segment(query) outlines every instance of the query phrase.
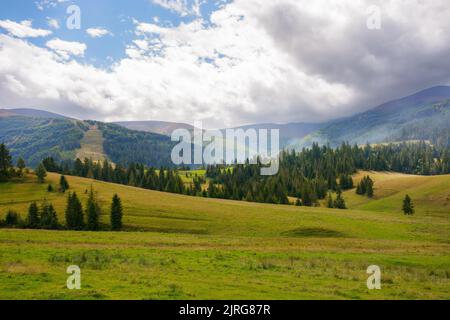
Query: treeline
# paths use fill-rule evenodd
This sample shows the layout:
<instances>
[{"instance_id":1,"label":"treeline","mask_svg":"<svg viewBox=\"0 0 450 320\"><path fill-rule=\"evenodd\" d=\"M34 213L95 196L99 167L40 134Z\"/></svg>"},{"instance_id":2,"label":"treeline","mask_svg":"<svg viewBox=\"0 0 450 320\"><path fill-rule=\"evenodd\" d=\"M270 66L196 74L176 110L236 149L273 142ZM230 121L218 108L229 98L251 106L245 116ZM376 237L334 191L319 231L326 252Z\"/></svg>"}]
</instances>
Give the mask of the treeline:
<instances>
[{"instance_id":1,"label":"treeline","mask_svg":"<svg viewBox=\"0 0 450 320\"><path fill-rule=\"evenodd\" d=\"M51 230L100 231L102 228L99 220L101 213L101 209L93 189L91 187L86 204L84 208L80 200L75 192L69 192L65 212L65 224L59 223L57 212L52 204L45 199L40 206L36 202L32 202L29 207L27 217L23 220L17 212L10 210L7 212L4 220L0 222L0 226L12 228L40 229ZM123 210L121 200L118 195L114 195L111 205L110 214L110 227L106 230L120 231L122 227Z\"/></svg>"},{"instance_id":2,"label":"treeline","mask_svg":"<svg viewBox=\"0 0 450 320\"><path fill-rule=\"evenodd\" d=\"M47 170L62 173L153 190L197 196L279 204L290 204L290 198L296 199L295 204L305 206L316 206L321 199L325 199L330 191L338 193L337 205L333 199L333 207L344 208L345 203L340 192L357 187L357 194L373 197L373 182L369 177L355 184L351 176L359 170L376 171L392 171L411 174L433 175L450 173L450 153L448 148L437 148L426 143L409 143L361 147L344 143L336 149L315 144L309 149L304 149L300 152L292 151L283 151L280 156L280 168L277 175L265 177L260 175L261 164L248 164L229 166L218 165L206 167L206 176L209 180L206 188L201 187L207 180L194 175L192 183L184 184L176 169L147 167L141 164L131 164L126 167L119 165L112 166L107 160L102 163L86 159L58 165L52 158L44 159L43 164Z\"/></svg>"},{"instance_id":3,"label":"treeline","mask_svg":"<svg viewBox=\"0 0 450 320\"><path fill-rule=\"evenodd\" d=\"M126 167L119 165L113 165L106 160L102 162L95 162L87 158L82 161L78 158L71 164L65 162L59 165L55 162L53 158L46 158L42 162L47 171L82 177L108 182L119 184L132 186L147 189L181 194L196 195L201 189L202 180L194 176L194 182L191 188L186 188L181 177L175 169L166 168L162 167L158 170L152 167L147 167L141 164L131 164Z\"/></svg>"},{"instance_id":4,"label":"treeline","mask_svg":"<svg viewBox=\"0 0 450 320\"><path fill-rule=\"evenodd\" d=\"M277 176L265 177L260 176L260 164L235 165L232 170L221 166L211 166L207 168L207 177L211 179L208 190L208 195L212 197L240 200L284 204L288 203L288 197L298 198L297 205L313 206L317 204L319 199L324 199L329 191L337 192L339 196L337 205L333 203L333 207L343 207L340 192L354 188L354 183L351 176L359 170L376 171L392 171L410 174L431 175L450 174L450 155L449 148L437 148L426 143L422 142L373 146L367 145L363 147L349 145L345 143L335 149L315 144L309 149L304 149L300 152L290 151L283 151L280 156L280 168ZM362 195L373 196L373 182L369 176L358 184L357 193Z\"/></svg>"}]
</instances>

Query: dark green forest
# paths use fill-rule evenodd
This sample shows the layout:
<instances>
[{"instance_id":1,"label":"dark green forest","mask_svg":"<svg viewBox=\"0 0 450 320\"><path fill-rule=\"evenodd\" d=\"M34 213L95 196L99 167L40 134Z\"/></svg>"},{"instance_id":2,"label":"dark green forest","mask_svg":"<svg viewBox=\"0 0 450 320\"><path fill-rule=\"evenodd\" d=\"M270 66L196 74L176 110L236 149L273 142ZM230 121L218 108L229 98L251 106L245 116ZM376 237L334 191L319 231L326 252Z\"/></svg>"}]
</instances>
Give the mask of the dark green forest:
<instances>
[{"instance_id":1,"label":"dark green forest","mask_svg":"<svg viewBox=\"0 0 450 320\"><path fill-rule=\"evenodd\" d=\"M145 165L157 167L162 166L172 166L170 155L174 144L169 137L162 135L147 132L135 131L113 124L109 124L89 121L88 123L97 124L102 133L105 140L103 145L105 152L111 160L115 163L123 165L127 165L131 163L141 163Z\"/></svg>"}]
</instances>

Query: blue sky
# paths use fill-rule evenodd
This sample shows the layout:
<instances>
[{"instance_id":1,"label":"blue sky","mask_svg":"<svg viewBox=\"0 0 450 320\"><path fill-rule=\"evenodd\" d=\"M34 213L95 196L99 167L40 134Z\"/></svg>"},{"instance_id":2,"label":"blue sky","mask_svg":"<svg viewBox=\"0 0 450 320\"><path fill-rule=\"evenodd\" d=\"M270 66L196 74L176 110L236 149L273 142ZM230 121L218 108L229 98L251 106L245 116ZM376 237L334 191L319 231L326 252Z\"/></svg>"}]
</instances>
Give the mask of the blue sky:
<instances>
[{"instance_id":1,"label":"blue sky","mask_svg":"<svg viewBox=\"0 0 450 320\"><path fill-rule=\"evenodd\" d=\"M126 56L125 49L126 45L136 38L134 33L135 25L134 20L142 22L153 22L157 21L160 25L177 27L180 23L189 23L198 18L198 15L192 12L185 14L164 7L155 0L81 0L76 1L66 0L1 0L0 5L0 20L8 19L15 21L32 20L33 28L48 29L52 30L52 37L62 39L66 41L75 41L84 43L88 46L83 58L77 57L75 59L87 62L99 67L107 67L114 61L118 61ZM66 11L70 5L77 5L81 10L81 30L69 30L66 26L66 21L70 15ZM208 23L208 16L226 1L199 1L201 17ZM99 39L90 37L85 31L90 28L104 28L111 33ZM31 38L30 42L43 47L48 39L42 38ZM181 2L189 11L195 4L195 0L182 0ZM48 24L50 18L58 21L59 29L51 28Z\"/></svg>"},{"instance_id":2,"label":"blue sky","mask_svg":"<svg viewBox=\"0 0 450 320\"><path fill-rule=\"evenodd\" d=\"M201 120L206 128L229 127L254 123L320 122L361 112L380 104L433 86L450 84L450 7L447 0L422 1L374 0L211 0L0 0L0 108L38 108L79 118L108 121L131 120L157 120L192 123ZM67 7L77 5L81 11L81 30L71 30L66 27Z\"/></svg>"}]
</instances>

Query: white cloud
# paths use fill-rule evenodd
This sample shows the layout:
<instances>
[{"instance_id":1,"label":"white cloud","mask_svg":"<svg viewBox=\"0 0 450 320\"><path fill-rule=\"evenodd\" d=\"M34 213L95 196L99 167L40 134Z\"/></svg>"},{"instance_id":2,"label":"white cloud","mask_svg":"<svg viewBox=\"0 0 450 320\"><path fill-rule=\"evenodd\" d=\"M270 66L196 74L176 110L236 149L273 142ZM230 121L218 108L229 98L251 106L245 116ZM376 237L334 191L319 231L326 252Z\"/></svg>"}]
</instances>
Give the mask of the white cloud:
<instances>
[{"instance_id":1,"label":"white cloud","mask_svg":"<svg viewBox=\"0 0 450 320\"><path fill-rule=\"evenodd\" d=\"M49 8L53 8L57 7L58 4L63 3L69 1L67 0L36 0L35 3L38 9L42 11Z\"/></svg>"},{"instance_id":2,"label":"white cloud","mask_svg":"<svg viewBox=\"0 0 450 320\"><path fill-rule=\"evenodd\" d=\"M49 48L53 50L64 59L68 59L71 56L83 56L85 51L88 47L83 43L77 42L73 42L65 41L57 38L47 42L46 45Z\"/></svg>"},{"instance_id":3,"label":"white cloud","mask_svg":"<svg viewBox=\"0 0 450 320\"><path fill-rule=\"evenodd\" d=\"M201 16L201 12L200 10L202 5L205 1L195 0L189 0L191 1L185 0L152 0L153 3L178 14L183 17L192 15L195 16Z\"/></svg>"},{"instance_id":4,"label":"white cloud","mask_svg":"<svg viewBox=\"0 0 450 320\"><path fill-rule=\"evenodd\" d=\"M100 38L109 34L111 34L107 29L101 28L90 28L86 30L86 31L89 36L93 38Z\"/></svg>"},{"instance_id":5,"label":"white cloud","mask_svg":"<svg viewBox=\"0 0 450 320\"><path fill-rule=\"evenodd\" d=\"M255 122L268 122L321 121L350 114L386 100L403 96L426 87L450 83L450 36L447 31L450 27L450 8L445 0L435 0L432 4L418 0L403 1L389 0L383 2L382 29L376 32L366 29L366 8L373 2L360 0L312 1L282 0L275 1L237 0L213 13L207 24L202 18L172 27L145 22L135 24L136 37L125 48L128 56L104 70L72 60L62 60L58 56L83 55L86 45L79 43L74 47L61 40L48 47L58 53L6 35L0 35L0 107L42 105L69 115L103 120L148 119L190 122L197 119L204 120L207 127L223 127Z\"/></svg>"},{"instance_id":6,"label":"white cloud","mask_svg":"<svg viewBox=\"0 0 450 320\"><path fill-rule=\"evenodd\" d=\"M16 37L23 38L31 37L29 38L44 37L50 35L52 32L48 30L40 29L36 29L32 28L32 22L29 20L25 20L19 23L9 20L0 20L0 27L8 31L12 35Z\"/></svg>"},{"instance_id":7,"label":"white cloud","mask_svg":"<svg viewBox=\"0 0 450 320\"><path fill-rule=\"evenodd\" d=\"M47 17L47 25L50 27L55 29L59 29L60 27L58 20L51 18Z\"/></svg>"}]
</instances>

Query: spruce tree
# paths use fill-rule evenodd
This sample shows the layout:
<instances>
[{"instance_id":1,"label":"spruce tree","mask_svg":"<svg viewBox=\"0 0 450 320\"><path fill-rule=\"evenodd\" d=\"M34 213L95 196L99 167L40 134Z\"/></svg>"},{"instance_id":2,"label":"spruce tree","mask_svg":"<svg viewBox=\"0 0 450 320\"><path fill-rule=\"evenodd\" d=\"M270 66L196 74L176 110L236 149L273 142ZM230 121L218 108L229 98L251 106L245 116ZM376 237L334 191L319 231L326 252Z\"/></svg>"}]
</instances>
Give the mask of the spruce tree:
<instances>
[{"instance_id":1,"label":"spruce tree","mask_svg":"<svg viewBox=\"0 0 450 320\"><path fill-rule=\"evenodd\" d=\"M0 182L5 182L6 180L7 182L10 177L11 168L12 168L11 156L8 149L7 150L6 145L2 143L1 145L0 143Z\"/></svg>"},{"instance_id":2,"label":"spruce tree","mask_svg":"<svg viewBox=\"0 0 450 320\"><path fill-rule=\"evenodd\" d=\"M373 184L372 180L368 180L367 186L366 189L366 193L369 198L373 198L374 194Z\"/></svg>"},{"instance_id":3,"label":"spruce tree","mask_svg":"<svg viewBox=\"0 0 450 320\"><path fill-rule=\"evenodd\" d=\"M40 163L37 168L35 173L37 177L38 183L44 183L45 181L45 177L47 176L47 172L43 164L44 163Z\"/></svg>"},{"instance_id":4,"label":"spruce tree","mask_svg":"<svg viewBox=\"0 0 450 320\"><path fill-rule=\"evenodd\" d=\"M338 190L336 199L335 199L334 203L334 207L338 209L346 209L346 206L345 201L342 196L342 192L339 190Z\"/></svg>"},{"instance_id":5,"label":"spruce tree","mask_svg":"<svg viewBox=\"0 0 450 320\"><path fill-rule=\"evenodd\" d=\"M122 221L123 211L122 207L121 200L117 194L116 193L113 197L111 207L111 218L110 216L111 222L111 229L114 231L120 231L122 228Z\"/></svg>"},{"instance_id":6,"label":"spruce tree","mask_svg":"<svg viewBox=\"0 0 450 320\"><path fill-rule=\"evenodd\" d=\"M42 206L41 213L40 226L44 229L48 229L52 230L53 229L57 229L59 225L57 215L53 205L46 202L44 202Z\"/></svg>"},{"instance_id":7,"label":"spruce tree","mask_svg":"<svg viewBox=\"0 0 450 320\"><path fill-rule=\"evenodd\" d=\"M329 194L328 192L327 203L327 207L330 208L334 208L334 204L333 199L331 192Z\"/></svg>"},{"instance_id":8,"label":"spruce tree","mask_svg":"<svg viewBox=\"0 0 450 320\"><path fill-rule=\"evenodd\" d=\"M414 208L414 206L411 199L409 195L406 195L406 196L403 202L403 206L402 209L405 215L413 215L415 211Z\"/></svg>"},{"instance_id":9,"label":"spruce tree","mask_svg":"<svg viewBox=\"0 0 450 320\"><path fill-rule=\"evenodd\" d=\"M60 192L64 193L69 189L69 185L67 180L65 176L63 175L61 175L60 180L60 186L59 188Z\"/></svg>"},{"instance_id":10,"label":"spruce tree","mask_svg":"<svg viewBox=\"0 0 450 320\"><path fill-rule=\"evenodd\" d=\"M23 177L23 171L25 168L26 167L25 162L23 159L24 158L19 157L21 158L18 158L17 163L18 171L18 175L19 177Z\"/></svg>"},{"instance_id":11,"label":"spruce tree","mask_svg":"<svg viewBox=\"0 0 450 320\"><path fill-rule=\"evenodd\" d=\"M14 211L10 210L6 213L5 222L6 226L11 227L16 227L21 223L19 215Z\"/></svg>"},{"instance_id":12,"label":"spruce tree","mask_svg":"<svg viewBox=\"0 0 450 320\"><path fill-rule=\"evenodd\" d=\"M34 229L39 227L40 223L39 210L37 204L34 202L32 202L30 206L29 205L27 220L27 226L30 228Z\"/></svg>"},{"instance_id":13,"label":"spruce tree","mask_svg":"<svg viewBox=\"0 0 450 320\"><path fill-rule=\"evenodd\" d=\"M91 231L98 231L99 229L99 224L100 208L95 198L94 192L92 186L91 188L87 202L86 208L87 224L87 229Z\"/></svg>"},{"instance_id":14,"label":"spruce tree","mask_svg":"<svg viewBox=\"0 0 450 320\"><path fill-rule=\"evenodd\" d=\"M84 226L84 219L82 205L78 198L76 193L70 194L69 192L66 211L66 224L68 229L73 230L82 230Z\"/></svg>"}]
</instances>

